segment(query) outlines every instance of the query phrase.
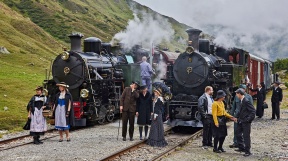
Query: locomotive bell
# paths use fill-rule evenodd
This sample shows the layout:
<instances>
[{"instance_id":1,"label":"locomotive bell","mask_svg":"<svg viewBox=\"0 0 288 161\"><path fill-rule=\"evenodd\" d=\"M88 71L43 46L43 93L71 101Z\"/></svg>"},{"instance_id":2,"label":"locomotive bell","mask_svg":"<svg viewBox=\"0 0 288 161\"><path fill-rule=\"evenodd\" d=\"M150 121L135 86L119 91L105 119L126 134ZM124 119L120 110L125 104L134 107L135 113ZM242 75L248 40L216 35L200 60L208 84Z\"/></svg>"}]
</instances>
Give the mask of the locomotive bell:
<instances>
[{"instance_id":1,"label":"locomotive bell","mask_svg":"<svg viewBox=\"0 0 288 161\"><path fill-rule=\"evenodd\" d=\"M69 58L69 53L67 52L63 52L61 55L61 59L64 60L68 60Z\"/></svg>"}]
</instances>

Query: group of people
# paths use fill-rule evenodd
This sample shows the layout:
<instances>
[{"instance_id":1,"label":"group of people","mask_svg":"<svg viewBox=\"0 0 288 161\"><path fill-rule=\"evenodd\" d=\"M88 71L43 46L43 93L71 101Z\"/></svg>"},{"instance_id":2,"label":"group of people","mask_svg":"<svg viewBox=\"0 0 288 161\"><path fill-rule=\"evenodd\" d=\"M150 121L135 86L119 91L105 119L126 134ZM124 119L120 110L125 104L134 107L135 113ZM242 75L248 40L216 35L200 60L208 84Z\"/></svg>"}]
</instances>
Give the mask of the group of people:
<instances>
[{"instance_id":1,"label":"group of people","mask_svg":"<svg viewBox=\"0 0 288 161\"><path fill-rule=\"evenodd\" d=\"M72 108L72 104L73 102L72 97L67 88L69 87L66 83L62 82L58 84L56 84L59 88L59 92L56 96L56 98L53 104L52 110L55 118L55 128L58 129L60 137L59 142L63 142L63 132L65 132L67 142L71 141L70 140L69 134L69 130L71 126L74 126L74 109ZM28 116L29 119L31 119L30 128L30 135L33 136L33 143L36 144L42 144L43 142L39 140L40 136L40 135L44 135L45 131L47 131L47 126L46 119L43 115L43 110L48 107L47 106L48 103L47 98L43 93L43 88L42 86L38 86L35 90L36 90L36 94L31 98L27 106Z\"/></svg>"},{"instance_id":2,"label":"group of people","mask_svg":"<svg viewBox=\"0 0 288 161\"><path fill-rule=\"evenodd\" d=\"M140 140L147 139L147 144L153 146L163 147L167 145L167 143L164 137L164 129L163 125L162 116L164 105L164 100L162 96L162 89L153 89L154 95L150 94L146 85L140 86L139 82L135 81L136 82L132 82L130 86L125 88L121 96L120 103L120 113L122 113L122 133L123 141L126 141L127 130L128 122L129 120L129 137L130 141L133 141L135 114L137 118L137 123L139 127ZM151 124L150 132L148 138L148 128ZM142 136L144 126L145 137ZM137 89L140 87L140 90Z\"/></svg>"},{"instance_id":3,"label":"group of people","mask_svg":"<svg viewBox=\"0 0 288 161\"><path fill-rule=\"evenodd\" d=\"M227 135L226 117L234 121L234 133L233 144L228 147L233 148L238 148L234 151L245 152L244 156L251 156L251 140L250 136L251 130L251 124L255 117L255 114L258 118L262 118L264 114L264 109L263 105L266 99L266 95L265 84L261 83L256 90L249 87L249 90L257 92L257 105L256 110L253 105L253 97L246 92L247 85L241 84L237 90L235 91L236 95L233 101L232 107L228 114L226 111L224 105L224 100L226 95L224 91L222 90L217 91L217 94L215 99L212 98L213 94L213 89L210 85L205 88L205 92L198 100L198 110L201 115L201 120L203 124L203 137L202 144L204 149L207 149L209 146L213 148L213 152L218 153L226 152L223 148L223 144ZM272 89L272 96L271 100L272 104L272 116L271 120L274 120L276 115L278 121L280 118L280 105L283 97L282 90L279 86L281 84L278 82L274 82ZM212 136L214 140L212 144Z\"/></svg>"}]
</instances>

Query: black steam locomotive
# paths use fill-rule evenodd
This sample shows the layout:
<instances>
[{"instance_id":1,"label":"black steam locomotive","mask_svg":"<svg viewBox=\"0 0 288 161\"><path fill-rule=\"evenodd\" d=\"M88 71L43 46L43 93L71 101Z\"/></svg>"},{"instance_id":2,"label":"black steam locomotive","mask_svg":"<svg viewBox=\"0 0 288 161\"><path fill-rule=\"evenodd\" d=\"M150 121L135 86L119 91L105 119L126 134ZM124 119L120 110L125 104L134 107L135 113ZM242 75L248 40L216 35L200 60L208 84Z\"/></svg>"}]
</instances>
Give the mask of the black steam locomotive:
<instances>
[{"instance_id":1,"label":"black steam locomotive","mask_svg":"<svg viewBox=\"0 0 288 161\"><path fill-rule=\"evenodd\" d=\"M69 91L73 97L73 105L75 113L76 126L86 126L86 122L95 122L102 123L107 120L110 123L113 119L115 114L119 113L119 107L118 105L124 83L123 75L123 71L117 66L118 62L118 58L111 54L111 45L107 43L102 43L100 39L93 37L86 38L84 41L84 51L81 50L81 42L82 34L73 34L69 36L71 40L71 51L65 51L56 57L52 65L52 73L53 79L48 79L44 81L44 85L48 91L50 105L55 99L55 95L58 91L56 84L60 82L66 82L69 86Z\"/></svg>"},{"instance_id":2,"label":"black steam locomotive","mask_svg":"<svg viewBox=\"0 0 288 161\"><path fill-rule=\"evenodd\" d=\"M185 31L189 34L189 45L184 53L180 54L173 65L168 65L167 68L166 79L164 79L165 84L169 86L172 93L173 97L169 103L169 124L173 126L183 126L202 127L201 117L197 111L197 107L198 99L204 92L205 87L209 85L213 87L215 91L221 89L226 91L228 97L226 97L226 103L229 107L230 103L230 97L231 95L229 89L233 84L232 80L233 72L235 64L228 62L221 57L217 56L214 49L214 45L210 44L209 40L199 40L199 34L203 31L196 29L189 29Z\"/></svg>"}]
</instances>

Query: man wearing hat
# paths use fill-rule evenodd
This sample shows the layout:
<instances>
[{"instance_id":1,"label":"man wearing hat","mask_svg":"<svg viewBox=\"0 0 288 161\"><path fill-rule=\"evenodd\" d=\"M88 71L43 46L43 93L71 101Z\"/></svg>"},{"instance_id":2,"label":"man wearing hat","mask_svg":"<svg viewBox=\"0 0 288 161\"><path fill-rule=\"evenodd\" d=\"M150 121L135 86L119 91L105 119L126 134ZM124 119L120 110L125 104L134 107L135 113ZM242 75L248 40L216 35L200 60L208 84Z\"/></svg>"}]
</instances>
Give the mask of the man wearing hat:
<instances>
[{"instance_id":1,"label":"man wearing hat","mask_svg":"<svg viewBox=\"0 0 288 161\"><path fill-rule=\"evenodd\" d=\"M275 118L275 116L276 114L277 120L280 120L280 105L282 101L283 97L283 93L281 88L279 86L281 83L277 81L276 81L273 86L274 86L272 90L272 92L273 90L271 99L272 105L272 116L271 120L274 120Z\"/></svg>"},{"instance_id":2,"label":"man wearing hat","mask_svg":"<svg viewBox=\"0 0 288 161\"><path fill-rule=\"evenodd\" d=\"M240 100L240 110L238 115L237 124L236 135L237 137L238 147L239 148L234 151L243 152L245 152L244 156L250 156L251 154L250 150L251 146L251 140L250 136L251 130L251 124L255 117L256 110L255 109L251 101L250 101L246 98L245 97L245 93L243 89L240 88L235 91L236 95ZM243 133L243 137L242 139L242 135Z\"/></svg>"},{"instance_id":3,"label":"man wearing hat","mask_svg":"<svg viewBox=\"0 0 288 161\"><path fill-rule=\"evenodd\" d=\"M140 87L140 83L138 81L134 81L130 86L131 87L126 87L123 92L120 99L120 113L122 113L122 133L123 141L126 141L127 127L128 121L129 119L129 133L130 141L133 141L134 125L136 110L136 102L139 96L138 87Z\"/></svg>"},{"instance_id":4,"label":"man wearing hat","mask_svg":"<svg viewBox=\"0 0 288 161\"><path fill-rule=\"evenodd\" d=\"M240 110L241 102L241 100L237 97L235 97L232 104L232 107L229 113L236 118L238 118ZM237 139L236 135L237 123L234 122L234 131L233 144L228 146L231 148L237 148L238 146ZM239 87L241 89L243 89L245 98L248 99L253 105L253 99L251 95L245 92L245 91L247 87L245 84L240 84ZM242 134L241 137L243 138Z\"/></svg>"}]
</instances>

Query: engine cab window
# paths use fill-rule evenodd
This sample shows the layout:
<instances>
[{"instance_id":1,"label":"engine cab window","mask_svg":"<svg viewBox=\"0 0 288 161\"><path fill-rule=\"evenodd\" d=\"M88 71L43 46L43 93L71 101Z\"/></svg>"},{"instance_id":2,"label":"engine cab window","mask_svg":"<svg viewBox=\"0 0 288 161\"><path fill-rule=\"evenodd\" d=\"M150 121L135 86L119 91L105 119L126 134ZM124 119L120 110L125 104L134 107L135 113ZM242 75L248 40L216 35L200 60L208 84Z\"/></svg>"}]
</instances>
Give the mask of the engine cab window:
<instances>
[{"instance_id":1,"label":"engine cab window","mask_svg":"<svg viewBox=\"0 0 288 161\"><path fill-rule=\"evenodd\" d=\"M230 54L229 55L229 62L236 64L240 63L239 62L239 53L232 53Z\"/></svg>"}]
</instances>

